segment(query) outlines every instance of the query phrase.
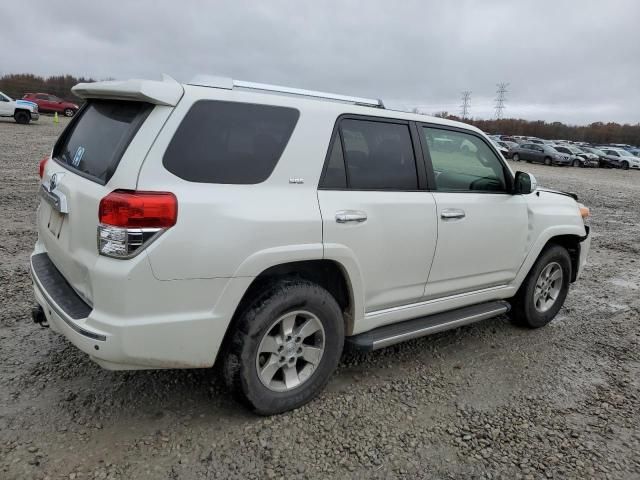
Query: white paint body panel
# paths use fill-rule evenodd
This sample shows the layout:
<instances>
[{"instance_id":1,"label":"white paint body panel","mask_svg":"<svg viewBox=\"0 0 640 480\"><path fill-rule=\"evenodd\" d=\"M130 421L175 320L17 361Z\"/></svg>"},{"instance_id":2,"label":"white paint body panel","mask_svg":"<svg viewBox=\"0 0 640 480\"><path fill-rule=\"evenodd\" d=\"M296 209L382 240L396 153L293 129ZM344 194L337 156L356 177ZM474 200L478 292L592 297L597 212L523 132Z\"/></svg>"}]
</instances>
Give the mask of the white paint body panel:
<instances>
[{"instance_id":1,"label":"white paint body panel","mask_svg":"<svg viewBox=\"0 0 640 480\"><path fill-rule=\"evenodd\" d=\"M437 238L436 206L431 192L338 191L334 190L318 190L318 197L322 211L324 230L324 241L327 246L325 258L340 261L333 257L333 251L339 244L354 258L365 284L363 301L366 312L414 302L422 298L435 250ZM363 223L336 223L336 213L341 210L351 210L365 212L368 218Z\"/></svg>"},{"instance_id":2,"label":"white paint body panel","mask_svg":"<svg viewBox=\"0 0 640 480\"><path fill-rule=\"evenodd\" d=\"M36 287L36 297L54 328L107 369L208 367L213 364L234 312L251 282L269 267L298 260L334 260L346 275L352 303L350 333L357 334L382 325L478 303L512 297L547 241L555 235L586 235L575 200L566 196L541 191L525 196L414 192L377 192L317 190L334 123L341 114L360 114L463 127L479 134L476 128L446 120L343 103L254 91L220 89L178 84L174 82L126 81L77 86L74 91L88 97L146 100L156 105L124 154L115 173L105 186L79 176L53 161L46 163L44 183L55 173L63 174L58 188L67 196L70 208L60 238L53 238L47 227L51 208L44 202L38 209L39 238L33 253L45 252L78 294L94 307L88 318L78 321L84 329L104 334L108 339L99 345L68 327L68 322L53 311L50 298ZM189 108L201 98L293 107L301 111L298 123L272 175L259 185L223 185L186 182L166 170L162 164L163 154ZM178 199L178 222L132 260L118 260L97 255L96 234L99 200L115 189L172 191ZM356 224L337 224L334 214L339 210L366 211L368 221ZM466 217L459 221L441 221L440 212L448 208L464 209ZM589 241L582 242L580 266L585 264Z\"/></svg>"},{"instance_id":3,"label":"white paint body panel","mask_svg":"<svg viewBox=\"0 0 640 480\"><path fill-rule=\"evenodd\" d=\"M497 286L508 285L516 276L528 250L528 224L526 199L519 195L480 193L454 193L434 192L438 213L438 245L432 269L425 289L424 296L431 299ZM450 209L461 210L466 216L456 219L445 219L441 217L442 212Z\"/></svg>"}]
</instances>

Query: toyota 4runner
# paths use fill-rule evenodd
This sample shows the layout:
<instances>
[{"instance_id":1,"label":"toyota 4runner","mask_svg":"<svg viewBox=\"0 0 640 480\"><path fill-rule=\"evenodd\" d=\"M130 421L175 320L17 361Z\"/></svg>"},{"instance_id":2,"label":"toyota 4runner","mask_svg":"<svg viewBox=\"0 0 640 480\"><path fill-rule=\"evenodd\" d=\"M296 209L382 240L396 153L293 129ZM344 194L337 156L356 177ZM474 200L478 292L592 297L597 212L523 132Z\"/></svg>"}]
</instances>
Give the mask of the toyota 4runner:
<instances>
[{"instance_id":1,"label":"toyota 4runner","mask_svg":"<svg viewBox=\"0 0 640 480\"><path fill-rule=\"evenodd\" d=\"M381 101L203 76L183 86L166 76L162 81L133 80L78 84L72 91L87 101L59 137L49 157L40 163L41 201L37 213L38 239L30 261L36 301L34 320L59 332L106 369L205 368L218 364L228 385L258 413L271 414L302 406L322 390L340 359L344 344L367 351L504 314L525 327L538 328L553 320L584 265L589 248L588 209L577 203L575 195L538 188L532 174L513 172L483 132L463 123L385 109Z\"/></svg>"}]
</instances>

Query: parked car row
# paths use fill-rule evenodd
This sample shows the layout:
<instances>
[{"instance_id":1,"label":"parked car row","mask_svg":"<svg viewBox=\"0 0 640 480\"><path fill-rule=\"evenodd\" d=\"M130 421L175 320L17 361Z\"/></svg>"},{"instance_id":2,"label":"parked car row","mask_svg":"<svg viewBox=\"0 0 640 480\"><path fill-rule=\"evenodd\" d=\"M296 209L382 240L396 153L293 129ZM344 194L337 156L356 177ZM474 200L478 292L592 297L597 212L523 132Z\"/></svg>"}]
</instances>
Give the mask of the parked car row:
<instances>
[{"instance_id":1,"label":"parked car row","mask_svg":"<svg viewBox=\"0 0 640 480\"><path fill-rule=\"evenodd\" d=\"M593 167L631 169L640 169L640 149L627 145L591 145L584 142L573 142L565 140L549 140L532 137L497 135L490 135L490 139L504 157L516 161L538 162L548 165L558 165L580 167Z\"/></svg>"}]
</instances>

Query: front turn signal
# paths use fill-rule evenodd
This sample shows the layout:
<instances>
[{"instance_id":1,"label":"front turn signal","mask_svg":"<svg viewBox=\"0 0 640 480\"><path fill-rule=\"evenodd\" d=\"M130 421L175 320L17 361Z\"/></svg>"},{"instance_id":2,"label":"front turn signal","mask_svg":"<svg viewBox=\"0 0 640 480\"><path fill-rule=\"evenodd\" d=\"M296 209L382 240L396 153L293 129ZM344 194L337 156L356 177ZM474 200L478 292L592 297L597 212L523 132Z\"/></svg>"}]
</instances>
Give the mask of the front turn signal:
<instances>
[{"instance_id":1,"label":"front turn signal","mask_svg":"<svg viewBox=\"0 0 640 480\"><path fill-rule=\"evenodd\" d=\"M578 204L580 214L583 220L584 220L590 216L590 209L582 204Z\"/></svg>"}]
</instances>

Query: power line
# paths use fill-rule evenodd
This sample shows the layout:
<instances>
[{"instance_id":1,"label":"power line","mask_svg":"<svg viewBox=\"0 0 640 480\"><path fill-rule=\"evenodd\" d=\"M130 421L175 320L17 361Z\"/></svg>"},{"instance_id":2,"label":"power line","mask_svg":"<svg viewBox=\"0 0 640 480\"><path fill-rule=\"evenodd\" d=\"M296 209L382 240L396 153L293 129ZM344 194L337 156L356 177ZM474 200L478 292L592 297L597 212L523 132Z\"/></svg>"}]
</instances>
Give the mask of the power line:
<instances>
[{"instance_id":1,"label":"power line","mask_svg":"<svg viewBox=\"0 0 640 480\"><path fill-rule=\"evenodd\" d=\"M502 82L502 83L497 84L496 96L495 105L495 119L501 119L503 112L505 108L506 94L508 92L507 88L510 84Z\"/></svg>"},{"instance_id":2,"label":"power line","mask_svg":"<svg viewBox=\"0 0 640 480\"><path fill-rule=\"evenodd\" d=\"M462 103L460 106L461 112L461 116L463 120L467 118L469 114L470 108L471 91L464 91L461 93Z\"/></svg>"}]
</instances>

